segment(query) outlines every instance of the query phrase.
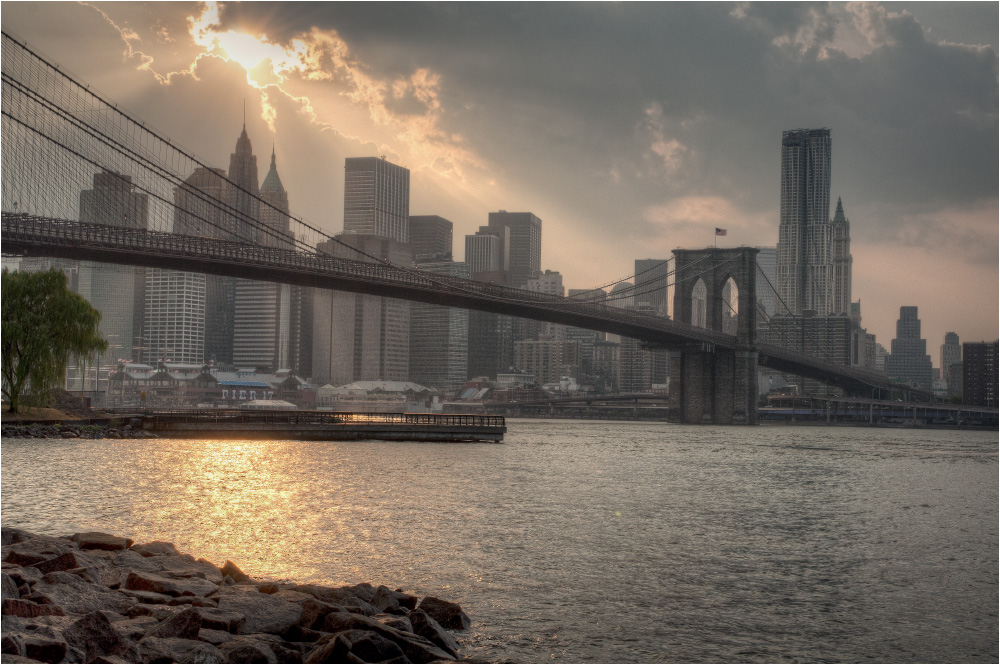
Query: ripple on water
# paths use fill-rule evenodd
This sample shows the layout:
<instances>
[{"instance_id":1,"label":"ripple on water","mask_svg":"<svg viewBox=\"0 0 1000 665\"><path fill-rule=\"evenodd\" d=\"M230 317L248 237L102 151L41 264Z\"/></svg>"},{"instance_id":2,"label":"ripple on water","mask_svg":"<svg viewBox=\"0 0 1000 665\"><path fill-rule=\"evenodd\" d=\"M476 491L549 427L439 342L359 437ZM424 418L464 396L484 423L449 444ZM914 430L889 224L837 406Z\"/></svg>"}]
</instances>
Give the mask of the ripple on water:
<instances>
[{"instance_id":1,"label":"ripple on water","mask_svg":"<svg viewBox=\"0 0 1000 665\"><path fill-rule=\"evenodd\" d=\"M638 423L511 420L505 445L360 442L121 440L2 440L3 523L55 534L101 528L142 540L162 539L218 563L229 557L253 574L332 584L368 581L458 600L476 621L463 646L471 659L513 662L699 662L997 661L997 443L995 433L788 427L724 428Z\"/></svg>"}]
</instances>

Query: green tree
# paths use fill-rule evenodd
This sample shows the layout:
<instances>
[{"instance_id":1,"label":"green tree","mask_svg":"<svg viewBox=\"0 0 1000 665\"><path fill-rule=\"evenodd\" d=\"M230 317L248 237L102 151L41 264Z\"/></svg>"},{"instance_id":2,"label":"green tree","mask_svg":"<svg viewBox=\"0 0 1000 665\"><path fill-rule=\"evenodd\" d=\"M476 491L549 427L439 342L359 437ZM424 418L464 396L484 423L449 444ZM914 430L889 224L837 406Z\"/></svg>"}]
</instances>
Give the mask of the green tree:
<instances>
[{"instance_id":1,"label":"green tree","mask_svg":"<svg viewBox=\"0 0 1000 665\"><path fill-rule=\"evenodd\" d=\"M63 383L66 365L72 355L85 363L107 348L107 341L102 338L98 328L101 316L83 297L69 290L67 276L57 269L36 273L9 272L4 268L0 285L0 307L2 311L2 334L0 338L2 349L2 395L10 406L10 412L15 413L24 405L43 405L49 400L54 390Z\"/></svg>"}]
</instances>

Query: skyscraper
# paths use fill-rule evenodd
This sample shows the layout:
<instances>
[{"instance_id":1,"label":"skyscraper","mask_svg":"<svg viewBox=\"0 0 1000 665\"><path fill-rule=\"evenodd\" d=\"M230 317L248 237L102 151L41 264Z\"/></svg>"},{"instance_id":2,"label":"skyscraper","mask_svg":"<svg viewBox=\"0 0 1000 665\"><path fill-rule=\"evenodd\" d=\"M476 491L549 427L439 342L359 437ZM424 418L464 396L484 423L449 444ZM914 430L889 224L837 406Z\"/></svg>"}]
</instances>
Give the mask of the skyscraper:
<instances>
[{"instance_id":1,"label":"skyscraper","mask_svg":"<svg viewBox=\"0 0 1000 665\"><path fill-rule=\"evenodd\" d=\"M510 213L502 210L488 215L488 226L481 226L475 235L466 237L466 261L470 266L473 279L525 288L529 279L537 275L540 269L541 220L531 213ZM469 355L468 370L471 377L494 377L498 374L510 370L514 362L514 340L526 338L528 325L525 321L508 316L482 312L471 312L469 324Z\"/></svg>"},{"instance_id":2,"label":"skyscraper","mask_svg":"<svg viewBox=\"0 0 1000 665\"><path fill-rule=\"evenodd\" d=\"M902 306L900 310L900 316L897 322L896 338L892 340L890 354L887 358L887 373L890 378L904 382L915 388L929 391L932 389L931 362L930 356L926 352L926 341L920 337L921 324L916 306Z\"/></svg>"},{"instance_id":3,"label":"skyscraper","mask_svg":"<svg viewBox=\"0 0 1000 665\"><path fill-rule=\"evenodd\" d=\"M233 296L231 278L151 268L146 273L145 311L143 324L144 360L151 364L169 359L175 362L200 363L213 359L222 362L231 362ZM199 167L179 186L174 189L174 210L173 233L229 239L233 239L235 218L227 212L229 187L223 170Z\"/></svg>"},{"instance_id":4,"label":"skyscraper","mask_svg":"<svg viewBox=\"0 0 1000 665\"><path fill-rule=\"evenodd\" d=\"M303 287L239 279L235 285L235 299L233 361L239 367L252 367L267 371L289 368L301 371L297 340L300 333L300 315ZM275 154L272 149L270 168L259 191L260 201L255 200L262 232L258 236L261 245L291 249L294 245L291 236L288 197L277 171ZM256 161L250 149L249 138L244 142L245 131L237 145L238 152L244 146L244 154L237 163L233 154L232 173L242 179L256 176ZM247 179L241 189L252 192L256 189L256 184L251 188ZM253 162L252 167L245 166L249 160Z\"/></svg>"},{"instance_id":5,"label":"skyscraper","mask_svg":"<svg viewBox=\"0 0 1000 665\"><path fill-rule=\"evenodd\" d=\"M954 364L962 362L962 347L957 333L953 332L949 332L945 334L944 343L940 349L940 367L942 375L949 387L951 392L953 380L950 374L951 369ZM960 377L955 377L955 379L960 379Z\"/></svg>"},{"instance_id":6,"label":"skyscraper","mask_svg":"<svg viewBox=\"0 0 1000 665\"><path fill-rule=\"evenodd\" d=\"M474 235L467 235L465 241L465 261L469 266L472 274L488 273L497 277L490 278L503 284L502 253L502 241L500 237L495 235L478 233Z\"/></svg>"},{"instance_id":7,"label":"skyscraper","mask_svg":"<svg viewBox=\"0 0 1000 665\"><path fill-rule=\"evenodd\" d=\"M409 380L422 385L436 388L447 393L456 393L467 380L469 316L472 312L459 308L413 302L410 306L410 329ZM469 279L469 266L465 262L442 261L417 262L416 269L436 274Z\"/></svg>"},{"instance_id":8,"label":"skyscraper","mask_svg":"<svg viewBox=\"0 0 1000 665\"><path fill-rule=\"evenodd\" d=\"M540 271L541 261L541 228L542 220L529 212L518 212L512 213L501 210L497 212L490 212L488 216L488 225L480 228L478 234L489 234L499 236L503 242L502 249L502 268L508 272L507 284L522 289L527 282Z\"/></svg>"},{"instance_id":9,"label":"skyscraper","mask_svg":"<svg viewBox=\"0 0 1000 665\"><path fill-rule=\"evenodd\" d=\"M409 216L409 239L415 263L427 263L452 260L453 226L451 221L436 215Z\"/></svg>"},{"instance_id":10,"label":"skyscraper","mask_svg":"<svg viewBox=\"0 0 1000 665\"><path fill-rule=\"evenodd\" d=\"M119 358L132 359L134 346L142 326L145 283L145 268L84 261L79 265L78 292L102 313L100 331L109 343L109 349L99 360L102 366L109 367ZM112 173L98 173L93 176L93 189L82 191L80 195L80 221L103 224L127 228L146 229L148 224L149 196L133 191L131 177Z\"/></svg>"},{"instance_id":11,"label":"skyscraper","mask_svg":"<svg viewBox=\"0 0 1000 665\"><path fill-rule=\"evenodd\" d=\"M391 163L383 158L365 157L361 158L346 158L345 163L344 234L364 234L391 238L402 243L409 243L409 196L410 174L408 169Z\"/></svg>"},{"instance_id":12,"label":"skyscraper","mask_svg":"<svg viewBox=\"0 0 1000 665\"><path fill-rule=\"evenodd\" d=\"M833 277L831 314L839 314L850 313L852 281L852 265L853 261L850 251L850 224L845 214L841 200L838 196L835 214L831 224L832 244L832 271Z\"/></svg>"},{"instance_id":13,"label":"skyscraper","mask_svg":"<svg viewBox=\"0 0 1000 665\"><path fill-rule=\"evenodd\" d=\"M408 381L409 366L410 302L399 299L329 290L313 289L313 316L312 376L317 382L341 385L362 380ZM344 258L356 259L358 254L355 249L370 255L381 257L396 265L410 265L412 261L409 245L383 236L345 233L332 240L324 241L317 246L318 252Z\"/></svg>"},{"instance_id":14,"label":"skyscraper","mask_svg":"<svg viewBox=\"0 0 1000 665\"><path fill-rule=\"evenodd\" d=\"M159 361L171 361L181 363L205 363L206 275L155 268L147 269L146 278L143 347L142 359L147 363L155 365Z\"/></svg>"},{"instance_id":15,"label":"skyscraper","mask_svg":"<svg viewBox=\"0 0 1000 665\"><path fill-rule=\"evenodd\" d=\"M668 317L667 283L668 263L667 259L642 259L635 261L636 288L635 295L635 303L637 307L661 317Z\"/></svg>"},{"instance_id":16,"label":"skyscraper","mask_svg":"<svg viewBox=\"0 0 1000 665\"><path fill-rule=\"evenodd\" d=\"M833 313L833 250L830 218L831 137L829 129L802 129L782 132L781 196L779 238L777 249L777 287L779 296L794 315L801 315L804 310L814 310L820 317ZM851 302L849 294L845 303Z\"/></svg>"},{"instance_id":17,"label":"skyscraper","mask_svg":"<svg viewBox=\"0 0 1000 665\"><path fill-rule=\"evenodd\" d=\"M245 242L264 242L259 236L257 227L260 217L260 211L257 160L252 150L252 145L244 125L233 152L230 157L228 193L228 203L231 208L234 219L231 225L233 238Z\"/></svg>"},{"instance_id":18,"label":"skyscraper","mask_svg":"<svg viewBox=\"0 0 1000 665\"><path fill-rule=\"evenodd\" d=\"M998 406L998 366L998 351L1000 351L1000 342L996 341L989 343L984 341L979 343L964 343L962 364L963 370L963 403L972 405L994 407Z\"/></svg>"}]
</instances>

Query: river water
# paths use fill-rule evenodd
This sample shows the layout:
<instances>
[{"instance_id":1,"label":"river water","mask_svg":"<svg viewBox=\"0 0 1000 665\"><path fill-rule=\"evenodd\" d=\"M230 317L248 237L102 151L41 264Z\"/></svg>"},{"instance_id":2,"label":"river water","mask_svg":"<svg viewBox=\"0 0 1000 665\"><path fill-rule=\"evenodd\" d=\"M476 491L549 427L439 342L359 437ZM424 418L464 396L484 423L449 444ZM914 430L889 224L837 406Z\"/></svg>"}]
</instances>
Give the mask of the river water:
<instances>
[{"instance_id":1,"label":"river water","mask_svg":"<svg viewBox=\"0 0 1000 665\"><path fill-rule=\"evenodd\" d=\"M464 656L484 662L998 662L998 441L996 432L766 426L749 428L585 421L509 420L505 444L163 440L2 440L2 523L56 535L94 529L127 535L139 541L164 540L221 565L229 557L251 575L333 584L368 582L459 601L474 623L462 639Z\"/></svg>"}]
</instances>

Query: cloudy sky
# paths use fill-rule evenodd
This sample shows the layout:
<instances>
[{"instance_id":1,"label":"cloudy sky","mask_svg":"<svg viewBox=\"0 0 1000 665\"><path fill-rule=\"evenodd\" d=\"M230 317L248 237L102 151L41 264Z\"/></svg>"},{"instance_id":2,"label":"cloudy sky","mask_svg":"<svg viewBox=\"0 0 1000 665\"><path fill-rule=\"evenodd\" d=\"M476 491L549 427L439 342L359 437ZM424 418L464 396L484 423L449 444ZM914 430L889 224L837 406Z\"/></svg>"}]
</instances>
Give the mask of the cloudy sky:
<instances>
[{"instance_id":1,"label":"cloudy sky","mask_svg":"<svg viewBox=\"0 0 1000 665\"><path fill-rule=\"evenodd\" d=\"M567 288L591 288L631 273L635 258L668 258L671 248L711 246L715 226L729 229L723 245L775 245L778 237L780 138L784 129L830 127L833 144L832 204L840 196L851 224L855 299L861 299L864 324L888 348L901 305L917 305L934 365L946 330L955 330L965 342L998 337L998 3L278 3L2 3L3 27L209 163L225 168L240 131L243 109L263 176L272 142L294 213L331 233L342 230L344 157L380 155L411 170L411 214L439 214L455 222L455 258L462 259L465 234L474 233L492 210L531 211L543 219L542 268L562 271Z\"/></svg>"}]
</instances>

